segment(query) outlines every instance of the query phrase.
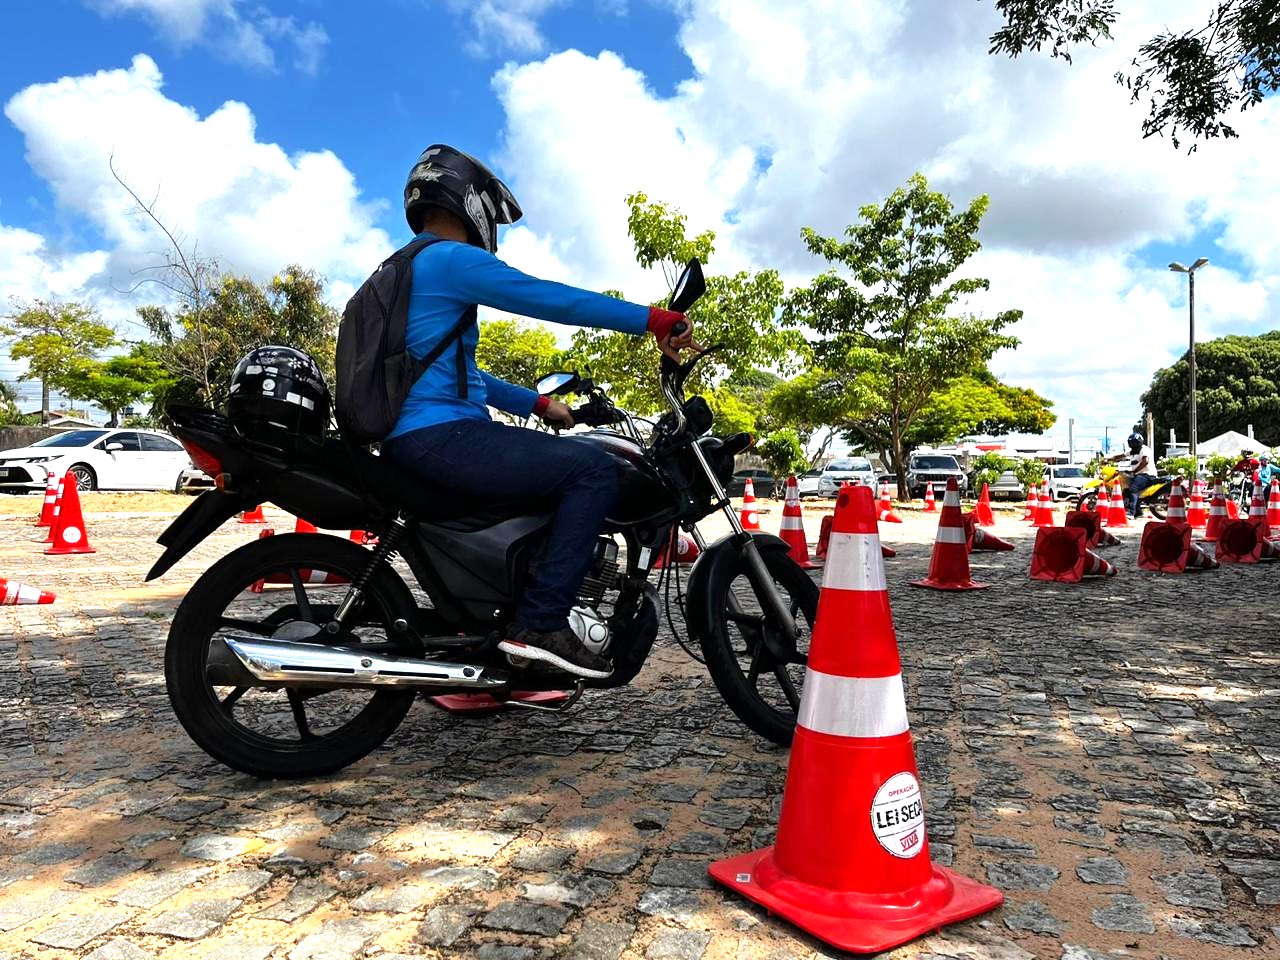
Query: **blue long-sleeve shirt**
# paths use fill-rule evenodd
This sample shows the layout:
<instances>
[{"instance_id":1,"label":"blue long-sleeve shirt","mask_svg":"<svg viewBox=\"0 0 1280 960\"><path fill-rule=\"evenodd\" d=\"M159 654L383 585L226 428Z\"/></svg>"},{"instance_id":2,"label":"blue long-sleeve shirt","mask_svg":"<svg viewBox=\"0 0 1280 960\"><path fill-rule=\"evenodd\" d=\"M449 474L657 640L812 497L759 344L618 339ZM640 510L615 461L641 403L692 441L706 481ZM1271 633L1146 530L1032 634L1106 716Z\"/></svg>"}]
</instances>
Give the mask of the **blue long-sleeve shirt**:
<instances>
[{"instance_id":1,"label":"blue long-sleeve shirt","mask_svg":"<svg viewBox=\"0 0 1280 960\"><path fill-rule=\"evenodd\" d=\"M423 249L414 259L406 341L410 355L420 359L448 334L467 306L477 304L536 319L584 327L602 328L639 335L647 330L648 308L563 284L534 278L513 268L481 248L444 239ZM488 405L516 415L530 415L537 395L533 390L509 383L478 369L474 356L480 333L474 324L461 337L466 364L467 398L458 397L456 346L451 345L413 385L403 405L397 422L387 439L429 426L464 419L489 419Z\"/></svg>"}]
</instances>

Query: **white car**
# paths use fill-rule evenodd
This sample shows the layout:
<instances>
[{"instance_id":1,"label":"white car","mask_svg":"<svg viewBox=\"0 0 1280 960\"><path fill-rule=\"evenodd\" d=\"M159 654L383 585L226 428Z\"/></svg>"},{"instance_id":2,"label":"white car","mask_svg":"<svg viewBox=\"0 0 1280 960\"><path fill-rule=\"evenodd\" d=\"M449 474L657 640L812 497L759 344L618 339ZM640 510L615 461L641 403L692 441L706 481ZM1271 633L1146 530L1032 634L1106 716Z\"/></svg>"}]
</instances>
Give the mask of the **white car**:
<instances>
[{"instance_id":1,"label":"white car","mask_svg":"<svg viewBox=\"0 0 1280 960\"><path fill-rule=\"evenodd\" d=\"M800 498L815 497L819 495L819 483L822 471L820 470L809 470L797 476L797 483L798 495Z\"/></svg>"},{"instance_id":2,"label":"white car","mask_svg":"<svg viewBox=\"0 0 1280 960\"><path fill-rule=\"evenodd\" d=\"M841 485L846 482L875 486L875 471L869 459L864 457L853 457L834 460L825 466L819 479L818 494L823 497L835 497Z\"/></svg>"},{"instance_id":3,"label":"white car","mask_svg":"<svg viewBox=\"0 0 1280 960\"><path fill-rule=\"evenodd\" d=\"M55 434L26 447L0 451L0 491L21 492L45 489L48 472L69 473L75 477L79 491L102 490L174 490L183 472L193 466L188 455L179 442L166 434L146 430L81 429Z\"/></svg>"},{"instance_id":4,"label":"white car","mask_svg":"<svg viewBox=\"0 0 1280 960\"><path fill-rule=\"evenodd\" d=\"M1082 491L1087 478L1083 464L1051 464L1046 467L1045 476L1049 483L1050 495L1054 501L1077 498Z\"/></svg>"}]
</instances>

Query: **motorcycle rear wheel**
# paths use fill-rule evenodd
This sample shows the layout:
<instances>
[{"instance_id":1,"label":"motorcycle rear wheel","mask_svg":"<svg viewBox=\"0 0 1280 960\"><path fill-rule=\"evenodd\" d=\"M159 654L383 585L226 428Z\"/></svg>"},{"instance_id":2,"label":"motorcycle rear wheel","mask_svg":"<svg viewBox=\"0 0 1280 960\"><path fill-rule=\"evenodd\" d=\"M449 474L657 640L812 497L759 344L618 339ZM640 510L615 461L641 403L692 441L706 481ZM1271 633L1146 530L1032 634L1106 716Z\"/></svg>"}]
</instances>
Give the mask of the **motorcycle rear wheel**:
<instances>
[{"instance_id":1,"label":"motorcycle rear wheel","mask_svg":"<svg viewBox=\"0 0 1280 960\"><path fill-rule=\"evenodd\" d=\"M310 778L345 767L375 750L395 731L415 701L414 691L382 689L328 690L311 687L236 687L209 669L210 648L217 635L234 633L334 644L408 656L422 654L421 644L405 636L389 641L391 623L416 608L410 589L388 564L383 564L369 581L364 597L349 619L350 630L331 638L319 631L345 593L344 585L313 584L289 572L320 571L351 581L363 571L372 556L369 550L336 537L318 534L286 534L253 541L222 558L197 580L175 613L165 650L165 680L173 711L192 740L211 757L239 771L266 778ZM292 581L265 587L258 594L249 589L260 579L276 573Z\"/></svg>"}]
</instances>

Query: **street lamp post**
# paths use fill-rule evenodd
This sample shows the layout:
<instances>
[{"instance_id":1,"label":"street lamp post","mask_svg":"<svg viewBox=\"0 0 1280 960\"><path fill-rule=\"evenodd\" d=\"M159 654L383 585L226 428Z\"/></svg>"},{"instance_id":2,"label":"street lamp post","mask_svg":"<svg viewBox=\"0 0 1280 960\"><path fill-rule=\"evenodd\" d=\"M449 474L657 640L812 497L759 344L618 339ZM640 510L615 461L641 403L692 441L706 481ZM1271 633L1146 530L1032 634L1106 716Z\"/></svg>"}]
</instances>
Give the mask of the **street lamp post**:
<instances>
[{"instance_id":1,"label":"street lamp post","mask_svg":"<svg viewBox=\"0 0 1280 960\"><path fill-rule=\"evenodd\" d=\"M1197 429L1197 404L1194 305L1194 274L1197 269L1209 263L1208 258L1199 257L1189 268L1176 261L1169 264L1169 270L1187 274L1189 285L1189 349L1188 353L1189 367L1189 447L1195 470L1198 470L1197 447L1198 436Z\"/></svg>"}]
</instances>

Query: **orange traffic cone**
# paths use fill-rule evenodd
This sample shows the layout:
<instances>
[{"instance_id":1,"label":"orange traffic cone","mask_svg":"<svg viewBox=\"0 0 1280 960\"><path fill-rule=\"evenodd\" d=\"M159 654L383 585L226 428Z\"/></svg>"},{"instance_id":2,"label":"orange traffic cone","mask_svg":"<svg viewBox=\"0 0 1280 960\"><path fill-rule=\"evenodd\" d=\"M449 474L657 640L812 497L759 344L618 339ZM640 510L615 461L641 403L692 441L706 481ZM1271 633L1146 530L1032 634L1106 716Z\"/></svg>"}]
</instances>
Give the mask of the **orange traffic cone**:
<instances>
[{"instance_id":1,"label":"orange traffic cone","mask_svg":"<svg viewBox=\"0 0 1280 960\"><path fill-rule=\"evenodd\" d=\"M296 517L295 522L294 533L318 533L318 528L308 521L300 517Z\"/></svg>"},{"instance_id":2,"label":"orange traffic cone","mask_svg":"<svg viewBox=\"0 0 1280 960\"><path fill-rule=\"evenodd\" d=\"M819 538L815 552L815 557L819 560L824 560L827 556L832 525L834 519L832 515L825 515L821 521ZM896 557L896 550L882 543L880 544L882 558L891 558Z\"/></svg>"},{"instance_id":3,"label":"orange traffic cone","mask_svg":"<svg viewBox=\"0 0 1280 960\"><path fill-rule=\"evenodd\" d=\"M1248 521L1259 529L1261 536L1265 539L1271 539L1272 533L1266 509L1262 499L1262 491L1260 482L1254 482L1248 517Z\"/></svg>"},{"instance_id":4,"label":"orange traffic cone","mask_svg":"<svg viewBox=\"0 0 1280 960\"><path fill-rule=\"evenodd\" d=\"M1210 505L1208 521L1202 539L1207 542L1215 542L1224 523L1228 520L1227 503L1221 480L1215 480L1213 497Z\"/></svg>"},{"instance_id":5,"label":"orange traffic cone","mask_svg":"<svg viewBox=\"0 0 1280 960\"><path fill-rule=\"evenodd\" d=\"M893 504L891 498L889 484L883 481L880 488L880 501L878 507L878 517L881 522L902 523L901 518L896 515L893 510Z\"/></svg>"},{"instance_id":6,"label":"orange traffic cone","mask_svg":"<svg viewBox=\"0 0 1280 960\"><path fill-rule=\"evenodd\" d=\"M978 526L994 526L995 522L989 497L988 484L984 483L981 492L980 497L975 506L974 512Z\"/></svg>"},{"instance_id":7,"label":"orange traffic cone","mask_svg":"<svg viewBox=\"0 0 1280 960\"><path fill-rule=\"evenodd\" d=\"M1162 522L1153 522L1144 527L1138 555L1138 565L1140 569L1157 572L1180 573L1188 569L1216 569L1220 564L1192 540L1192 530L1189 526L1181 527Z\"/></svg>"},{"instance_id":8,"label":"orange traffic cone","mask_svg":"<svg viewBox=\"0 0 1280 960\"><path fill-rule=\"evenodd\" d=\"M278 583L283 582L289 582L288 578L281 575L273 575L273 577L260 579L250 586L250 592L258 594L262 593L266 582ZM257 539L261 540L269 537L274 536L274 528L265 528L260 531ZM261 512L260 507L256 507L256 511Z\"/></svg>"},{"instance_id":9,"label":"orange traffic cone","mask_svg":"<svg viewBox=\"0 0 1280 960\"><path fill-rule=\"evenodd\" d=\"M958 486L955 479L948 479L935 543L927 577L921 580L911 581L911 585L951 591L982 589L990 585L971 580L966 545L967 541L964 523L960 508Z\"/></svg>"},{"instance_id":10,"label":"orange traffic cone","mask_svg":"<svg viewBox=\"0 0 1280 960\"><path fill-rule=\"evenodd\" d=\"M46 489L41 512L34 525L38 527L48 527L52 526L59 490L59 482L57 473L53 470L49 470L46 475Z\"/></svg>"},{"instance_id":11,"label":"orange traffic cone","mask_svg":"<svg viewBox=\"0 0 1280 960\"><path fill-rule=\"evenodd\" d=\"M1044 528L1038 531L1030 566L1030 579L1068 583L1079 582L1085 576L1113 576L1118 572L1114 566L1088 549L1086 531L1078 526L1058 528Z\"/></svg>"},{"instance_id":12,"label":"orange traffic cone","mask_svg":"<svg viewBox=\"0 0 1280 960\"><path fill-rule=\"evenodd\" d=\"M676 547L676 563L683 565L691 564L699 555L700 551L695 541L683 532L673 531ZM661 548L651 569L655 571L669 566L670 540Z\"/></svg>"},{"instance_id":13,"label":"orange traffic cone","mask_svg":"<svg viewBox=\"0 0 1280 960\"><path fill-rule=\"evenodd\" d=\"M1038 513L1038 496L1036 486L1033 484L1028 486L1028 494L1024 514L1020 519L1027 522L1034 522Z\"/></svg>"},{"instance_id":14,"label":"orange traffic cone","mask_svg":"<svg viewBox=\"0 0 1280 960\"><path fill-rule=\"evenodd\" d=\"M1054 515L1053 502L1050 495L1048 482L1044 481L1040 489L1036 514L1033 526L1038 527L1054 527Z\"/></svg>"},{"instance_id":15,"label":"orange traffic cone","mask_svg":"<svg viewBox=\"0 0 1280 960\"><path fill-rule=\"evenodd\" d=\"M1267 510L1268 524L1272 529L1280 531L1280 480L1272 479L1268 495Z\"/></svg>"},{"instance_id":16,"label":"orange traffic cone","mask_svg":"<svg viewBox=\"0 0 1280 960\"><path fill-rule=\"evenodd\" d=\"M754 491L754 484L749 476L745 482L740 518L740 524L744 530L753 531L760 530L759 518Z\"/></svg>"},{"instance_id":17,"label":"orange traffic cone","mask_svg":"<svg viewBox=\"0 0 1280 960\"><path fill-rule=\"evenodd\" d=\"M51 521L46 535L42 543L54 543L54 531L58 525L58 521L61 511L65 486L69 475L65 473L58 479L54 505L51 516ZM71 475L71 481L73 485L77 482L75 477Z\"/></svg>"},{"instance_id":18,"label":"orange traffic cone","mask_svg":"<svg viewBox=\"0 0 1280 960\"><path fill-rule=\"evenodd\" d=\"M352 529L349 535L349 540L360 545L368 545L374 538L366 531Z\"/></svg>"},{"instance_id":19,"label":"orange traffic cone","mask_svg":"<svg viewBox=\"0 0 1280 960\"><path fill-rule=\"evenodd\" d=\"M835 947L861 953L880 952L1002 904L1001 892L931 863L923 806L902 688L901 670L877 534L878 509L868 488L843 488L838 496L831 543L774 846L710 864L712 878ZM959 517L958 496L951 481L941 514Z\"/></svg>"},{"instance_id":20,"label":"orange traffic cone","mask_svg":"<svg viewBox=\"0 0 1280 960\"><path fill-rule=\"evenodd\" d=\"M37 588L15 580L0 578L0 606L51 604L56 600L55 594Z\"/></svg>"},{"instance_id":21,"label":"orange traffic cone","mask_svg":"<svg viewBox=\"0 0 1280 960\"><path fill-rule=\"evenodd\" d=\"M1193 529L1204 529L1207 523L1207 512L1204 504L1203 485L1201 479L1197 478L1193 480L1187 515L1188 524Z\"/></svg>"},{"instance_id":22,"label":"orange traffic cone","mask_svg":"<svg viewBox=\"0 0 1280 960\"><path fill-rule=\"evenodd\" d=\"M1069 510L1065 516L1063 524L1064 528L1077 528L1083 530L1086 536L1086 544L1090 547L1104 545L1102 539L1104 532L1101 525L1101 519L1096 513L1086 510Z\"/></svg>"},{"instance_id":23,"label":"orange traffic cone","mask_svg":"<svg viewBox=\"0 0 1280 960\"><path fill-rule=\"evenodd\" d=\"M1255 564L1262 560L1271 560L1280 559L1280 545L1265 538L1259 528L1247 519L1239 518L1225 522L1219 531L1216 543L1215 558L1221 563Z\"/></svg>"},{"instance_id":24,"label":"orange traffic cone","mask_svg":"<svg viewBox=\"0 0 1280 960\"><path fill-rule=\"evenodd\" d=\"M787 480L785 500L779 535L790 547L789 555L801 568L811 568L815 566L810 559L807 540L803 525L803 517L798 492L797 478L792 474Z\"/></svg>"},{"instance_id":25,"label":"orange traffic cone","mask_svg":"<svg viewBox=\"0 0 1280 960\"><path fill-rule=\"evenodd\" d=\"M1188 526L1188 520L1185 505L1183 484L1185 480L1180 476L1173 479L1168 505L1166 522L1176 526Z\"/></svg>"},{"instance_id":26,"label":"orange traffic cone","mask_svg":"<svg viewBox=\"0 0 1280 960\"><path fill-rule=\"evenodd\" d=\"M261 504L255 506L252 510L243 512L240 517L238 522L244 524L252 524L267 523L266 519L263 513Z\"/></svg>"},{"instance_id":27,"label":"orange traffic cone","mask_svg":"<svg viewBox=\"0 0 1280 960\"><path fill-rule=\"evenodd\" d=\"M936 504L932 481L928 481L926 487L923 512L936 512Z\"/></svg>"},{"instance_id":28,"label":"orange traffic cone","mask_svg":"<svg viewBox=\"0 0 1280 960\"><path fill-rule=\"evenodd\" d=\"M968 552L981 551L1010 551L1016 548L1014 544L982 529L977 520L975 511L962 514L966 535L966 545Z\"/></svg>"},{"instance_id":29,"label":"orange traffic cone","mask_svg":"<svg viewBox=\"0 0 1280 960\"><path fill-rule=\"evenodd\" d=\"M74 475L67 475L71 477L69 483L64 482L55 525L51 527L52 537L52 546L45 551L46 555L89 554L96 552L89 544L78 495L78 484Z\"/></svg>"},{"instance_id":30,"label":"orange traffic cone","mask_svg":"<svg viewBox=\"0 0 1280 960\"><path fill-rule=\"evenodd\" d=\"M1111 486L1106 525L1111 528L1129 527L1129 519L1122 492L1122 485L1118 481Z\"/></svg>"},{"instance_id":31,"label":"orange traffic cone","mask_svg":"<svg viewBox=\"0 0 1280 960\"><path fill-rule=\"evenodd\" d=\"M1229 520L1235 520L1240 518L1239 508L1234 498L1226 499L1226 515Z\"/></svg>"}]
</instances>

